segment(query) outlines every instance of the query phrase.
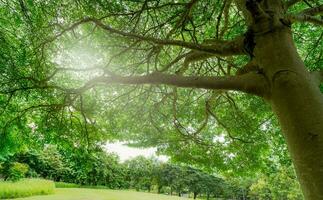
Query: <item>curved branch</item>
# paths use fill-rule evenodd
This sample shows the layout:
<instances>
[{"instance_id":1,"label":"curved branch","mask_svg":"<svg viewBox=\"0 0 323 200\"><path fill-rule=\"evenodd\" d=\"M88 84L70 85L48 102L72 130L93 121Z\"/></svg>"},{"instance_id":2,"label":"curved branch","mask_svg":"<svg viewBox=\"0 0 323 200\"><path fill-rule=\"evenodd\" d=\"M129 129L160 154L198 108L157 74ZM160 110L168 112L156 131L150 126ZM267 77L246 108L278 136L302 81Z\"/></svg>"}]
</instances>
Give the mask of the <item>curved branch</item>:
<instances>
[{"instance_id":1,"label":"curved branch","mask_svg":"<svg viewBox=\"0 0 323 200\"><path fill-rule=\"evenodd\" d=\"M148 42L159 45L167 45L184 47L189 49L207 53L226 56L233 55L241 55L245 54L243 50L243 39L240 37L234 40L230 41L218 41L210 45L206 44L198 44L179 40L175 40L161 39L148 36L141 35L134 33L130 32L126 32L119 30L113 28L108 25L104 24L100 19L92 18L85 18L73 24L69 27L65 29L60 33L53 37L47 40L44 44L51 42L61 36L68 31L72 30L78 27L79 25L91 22L97 26L110 33L119 35L127 38L139 40Z\"/></svg>"},{"instance_id":2,"label":"curved branch","mask_svg":"<svg viewBox=\"0 0 323 200\"><path fill-rule=\"evenodd\" d=\"M260 74L252 72L243 75L237 76L213 76L215 77L207 76L189 76L173 75L156 72L151 74L140 76L103 76L97 77L93 79L86 83L83 87L76 89L70 89L70 93L81 93L97 85L104 84L118 84L135 85L150 84L155 85L162 84L186 88L199 88L215 90L217 89L230 90L234 90L257 95L261 96L264 95L267 90L267 84L266 80L264 76Z\"/></svg>"},{"instance_id":3,"label":"curved branch","mask_svg":"<svg viewBox=\"0 0 323 200\"><path fill-rule=\"evenodd\" d=\"M217 43L214 43L210 45L206 44L199 44L181 41L182 40L174 40L160 39L147 36L140 35L133 33L120 31L113 28L109 26L104 24L99 20L93 18L89 18L89 20L108 32L124 36L125 37L142 40L143 41L151 42L155 44L162 45L168 45L184 47L190 49L208 53L220 55L242 55L244 54L243 47L243 38L242 40L240 36L238 39L230 41L217 41Z\"/></svg>"}]
</instances>

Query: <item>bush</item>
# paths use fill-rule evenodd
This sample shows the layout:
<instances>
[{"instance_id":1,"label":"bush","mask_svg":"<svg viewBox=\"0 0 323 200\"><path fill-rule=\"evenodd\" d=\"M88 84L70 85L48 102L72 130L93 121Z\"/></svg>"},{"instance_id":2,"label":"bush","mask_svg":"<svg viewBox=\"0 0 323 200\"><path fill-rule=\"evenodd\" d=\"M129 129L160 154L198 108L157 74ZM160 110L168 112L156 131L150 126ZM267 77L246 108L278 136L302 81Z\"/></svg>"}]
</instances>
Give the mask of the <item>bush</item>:
<instances>
[{"instance_id":1,"label":"bush","mask_svg":"<svg viewBox=\"0 0 323 200\"><path fill-rule=\"evenodd\" d=\"M279 200L284 199L295 200L299 200L304 199L301 192L298 181L297 181L295 173L292 167L282 167L275 173L266 176L264 175L257 180L256 182L251 185L250 190L249 197L256 199L266 199Z\"/></svg>"},{"instance_id":2,"label":"bush","mask_svg":"<svg viewBox=\"0 0 323 200\"><path fill-rule=\"evenodd\" d=\"M72 183L60 182L55 182L55 187L58 188L79 188L80 186L80 185Z\"/></svg>"},{"instance_id":3,"label":"bush","mask_svg":"<svg viewBox=\"0 0 323 200\"><path fill-rule=\"evenodd\" d=\"M40 179L23 179L21 180L16 182L6 181L0 181L0 199L16 198L21 197L25 197L35 195L41 195L50 194L54 193L55 185L53 181L46 180Z\"/></svg>"},{"instance_id":4,"label":"bush","mask_svg":"<svg viewBox=\"0 0 323 200\"><path fill-rule=\"evenodd\" d=\"M26 173L28 172L29 166L26 164L21 163L17 162L14 162L9 169L8 174L9 172L8 176L8 180L17 181L25 177Z\"/></svg>"}]
</instances>

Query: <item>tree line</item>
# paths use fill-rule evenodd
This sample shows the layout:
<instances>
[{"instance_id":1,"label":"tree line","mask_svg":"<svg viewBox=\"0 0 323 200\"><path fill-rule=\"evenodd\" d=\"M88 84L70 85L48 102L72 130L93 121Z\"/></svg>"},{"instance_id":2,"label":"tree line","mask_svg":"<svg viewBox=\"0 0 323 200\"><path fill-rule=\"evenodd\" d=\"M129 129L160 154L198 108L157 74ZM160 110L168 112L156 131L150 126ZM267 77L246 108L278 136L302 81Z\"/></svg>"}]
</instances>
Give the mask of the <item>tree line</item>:
<instances>
[{"instance_id":1,"label":"tree line","mask_svg":"<svg viewBox=\"0 0 323 200\"><path fill-rule=\"evenodd\" d=\"M62 182L73 183L83 187L102 186L113 189L133 189L140 191L153 192L163 194L191 197L195 199L200 196L209 199L218 198L233 199L302 199L302 197L295 177L290 178L293 174L290 169L286 169L274 176L263 176L255 178L250 177L238 178L231 176L218 176L187 165L175 164L168 162L162 162L153 157L149 158L139 156L121 163L117 155L106 152L100 148L90 151L76 148L72 151L60 149L53 145L47 145L41 150L32 149L13 154L0 158L0 178L7 180L18 180L25 177L39 177L53 180L57 182Z\"/></svg>"},{"instance_id":2,"label":"tree line","mask_svg":"<svg viewBox=\"0 0 323 200\"><path fill-rule=\"evenodd\" d=\"M83 149L78 149L74 152L64 151L60 151L55 145L48 145L42 150L30 150L18 153L2 158L1 165L1 175L4 180L16 180L26 177L40 177L53 180L57 182L61 182L74 183L83 186L103 186L113 189L134 189L138 191L144 191L162 193L181 196L185 194L187 195L191 193L195 199L199 195L205 195L209 198L223 195L225 181L222 179L188 166L184 166L161 162L154 158L147 158L140 156L121 163L116 155L108 153L100 149L95 150L90 152Z\"/></svg>"}]
</instances>

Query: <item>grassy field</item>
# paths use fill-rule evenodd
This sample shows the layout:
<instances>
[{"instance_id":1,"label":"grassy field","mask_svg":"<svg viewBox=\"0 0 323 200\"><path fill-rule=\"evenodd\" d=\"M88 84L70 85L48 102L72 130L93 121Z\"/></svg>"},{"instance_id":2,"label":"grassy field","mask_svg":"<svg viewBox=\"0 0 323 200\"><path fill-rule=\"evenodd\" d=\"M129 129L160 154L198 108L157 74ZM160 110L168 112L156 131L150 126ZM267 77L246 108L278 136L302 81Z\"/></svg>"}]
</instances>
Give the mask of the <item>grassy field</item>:
<instances>
[{"instance_id":1,"label":"grassy field","mask_svg":"<svg viewBox=\"0 0 323 200\"><path fill-rule=\"evenodd\" d=\"M57 188L54 194L43 196L36 196L24 198L19 198L16 200L181 200L185 199L173 196L162 195L146 193L131 191L109 190L103 189L95 189L73 188Z\"/></svg>"},{"instance_id":2,"label":"grassy field","mask_svg":"<svg viewBox=\"0 0 323 200\"><path fill-rule=\"evenodd\" d=\"M23 197L35 195L46 194L50 194L54 192L55 188L55 186L53 181L38 179L25 179L15 182L9 182L11 181L6 182L0 181L0 199L11 198Z\"/></svg>"}]
</instances>

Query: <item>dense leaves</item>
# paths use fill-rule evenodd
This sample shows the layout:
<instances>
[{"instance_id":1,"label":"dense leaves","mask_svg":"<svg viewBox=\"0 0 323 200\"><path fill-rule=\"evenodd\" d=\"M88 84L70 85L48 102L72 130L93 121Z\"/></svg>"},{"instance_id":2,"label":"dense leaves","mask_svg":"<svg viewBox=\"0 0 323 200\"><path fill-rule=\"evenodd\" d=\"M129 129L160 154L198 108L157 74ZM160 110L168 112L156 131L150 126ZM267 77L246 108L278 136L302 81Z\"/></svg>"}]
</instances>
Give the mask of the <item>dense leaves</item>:
<instances>
[{"instance_id":1,"label":"dense leaves","mask_svg":"<svg viewBox=\"0 0 323 200\"><path fill-rule=\"evenodd\" d=\"M166 0L150 1L86 1L58 0L54 1L6 0L0 3L0 160L32 147L41 149L47 144L55 144L62 148L57 151L50 146L43 151L30 152L23 158L30 161L29 165L38 175L56 180L76 181L81 184L98 184L116 188L125 187L120 174L125 173L128 177L130 187L150 190L153 182L162 186L164 182L173 183L172 190L181 192L187 183L173 178L180 176L175 173L165 181L166 176L152 179L150 175L162 173L143 161L136 171L126 172L117 167L117 157L100 152L91 152L109 140L125 140L134 146L157 147L158 153L169 155L172 161L194 165L210 172L220 173L225 176L247 176L254 177L261 173L274 174L279 169L292 167L286 145L277 122L266 102L257 97L231 91L182 88L160 85L107 85L90 81L101 76L111 77L145 75L160 72L179 75L220 76L226 77L234 75L250 59L245 55L222 57L217 55L207 56L203 60L186 57L193 52L184 45L174 45L170 41L182 41L194 45L233 39L246 31L248 27L242 13L232 0L220 1L211 0L199 1L181 1L171 2ZM310 24L294 24L292 28L295 41L301 56L310 71L318 70L322 65L322 30ZM190 183L195 189L186 189L196 193L213 193L200 185L198 180L205 176L193 171ZM319 6L320 1L313 0L309 2L303 1L289 8L288 13L297 13L309 7ZM137 165L134 160L125 165ZM149 176L140 177L148 172ZM92 180L95 176L102 179Z\"/></svg>"}]
</instances>

